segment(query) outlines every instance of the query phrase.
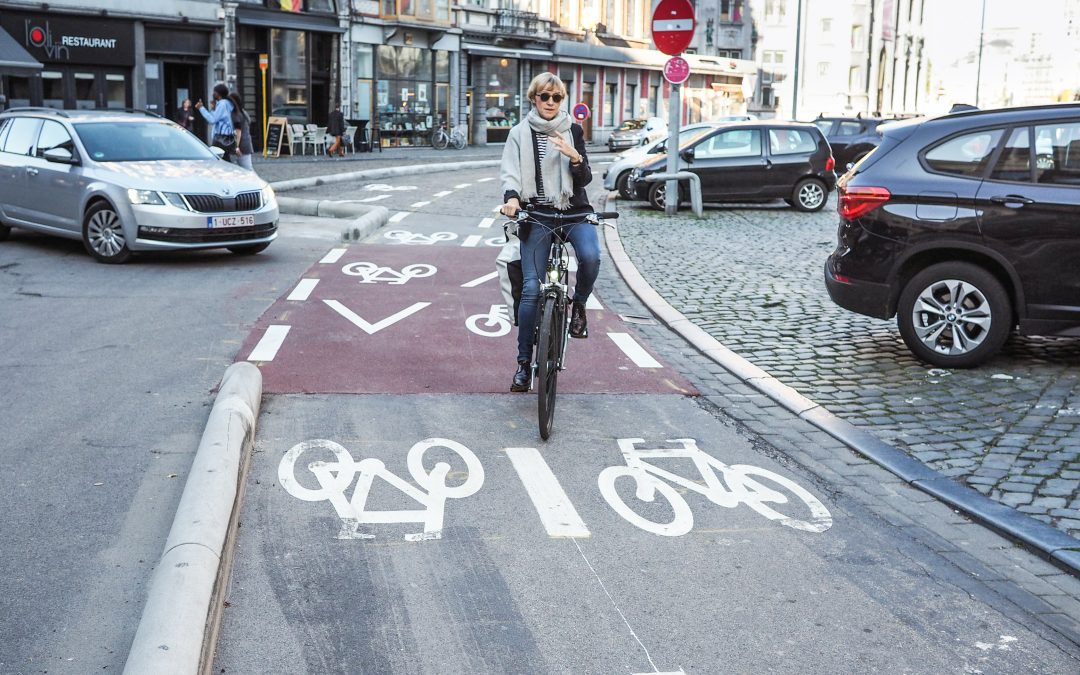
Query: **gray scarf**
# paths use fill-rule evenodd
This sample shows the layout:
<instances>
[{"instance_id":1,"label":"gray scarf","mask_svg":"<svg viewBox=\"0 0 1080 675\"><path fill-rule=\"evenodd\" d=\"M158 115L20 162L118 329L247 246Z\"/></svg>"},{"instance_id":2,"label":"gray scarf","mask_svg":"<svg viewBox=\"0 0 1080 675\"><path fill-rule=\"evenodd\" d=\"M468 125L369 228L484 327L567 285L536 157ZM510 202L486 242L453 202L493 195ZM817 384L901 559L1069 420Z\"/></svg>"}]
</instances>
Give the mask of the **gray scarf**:
<instances>
[{"instance_id":1,"label":"gray scarf","mask_svg":"<svg viewBox=\"0 0 1080 675\"><path fill-rule=\"evenodd\" d=\"M535 172L536 162L535 149L532 139L531 131L550 136L560 135L572 145L573 141L570 131L572 120L564 110L560 110L552 120L545 120L534 107L526 117L523 123L516 126L510 134L516 135L520 173L520 192L523 203L537 196L537 184ZM573 181L570 170L569 159L550 144L541 166L541 174L545 195L556 209L566 210L573 195Z\"/></svg>"}]
</instances>

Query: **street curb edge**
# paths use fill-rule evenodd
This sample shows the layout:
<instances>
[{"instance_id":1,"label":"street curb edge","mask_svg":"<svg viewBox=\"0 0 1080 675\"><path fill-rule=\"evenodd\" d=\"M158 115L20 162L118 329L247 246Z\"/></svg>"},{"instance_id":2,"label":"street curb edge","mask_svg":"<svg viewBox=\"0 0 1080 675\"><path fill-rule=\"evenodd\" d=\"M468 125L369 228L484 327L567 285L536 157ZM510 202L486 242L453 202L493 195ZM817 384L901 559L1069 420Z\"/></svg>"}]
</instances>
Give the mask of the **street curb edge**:
<instances>
[{"instance_id":1,"label":"street curb edge","mask_svg":"<svg viewBox=\"0 0 1080 675\"><path fill-rule=\"evenodd\" d=\"M356 180L386 178L407 175L416 175L466 169L495 167L501 165L501 160L471 160L469 161L436 163L420 165L411 165L373 169L280 181L270 184L275 191L287 191Z\"/></svg>"},{"instance_id":2,"label":"street curb edge","mask_svg":"<svg viewBox=\"0 0 1080 675\"><path fill-rule=\"evenodd\" d=\"M835 415L728 348L692 322L663 298L644 278L626 253L616 228L606 228L605 237L609 255L626 283L651 312L699 351L751 387L911 485L969 516L979 523L1032 548L1055 564L1076 576L1080 576L1080 541L1049 525L995 501L978 492L947 477L872 434Z\"/></svg>"},{"instance_id":3,"label":"street curb edge","mask_svg":"<svg viewBox=\"0 0 1080 675\"><path fill-rule=\"evenodd\" d=\"M332 218L354 218L344 228L342 235L343 241L359 241L387 223L390 217L389 210L383 206L339 202L332 200L316 200L287 197L278 197L278 205L281 213Z\"/></svg>"},{"instance_id":4,"label":"street curb edge","mask_svg":"<svg viewBox=\"0 0 1080 675\"><path fill-rule=\"evenodd\" d=\"M123 671L129 675L209 672L231 560L230 541L234 537L248 456L253 445L262 392L262 372L250 362L237 362L227 368L199 444L161 557L151 579L146 601Z\"/></svg>"}]
</instances>

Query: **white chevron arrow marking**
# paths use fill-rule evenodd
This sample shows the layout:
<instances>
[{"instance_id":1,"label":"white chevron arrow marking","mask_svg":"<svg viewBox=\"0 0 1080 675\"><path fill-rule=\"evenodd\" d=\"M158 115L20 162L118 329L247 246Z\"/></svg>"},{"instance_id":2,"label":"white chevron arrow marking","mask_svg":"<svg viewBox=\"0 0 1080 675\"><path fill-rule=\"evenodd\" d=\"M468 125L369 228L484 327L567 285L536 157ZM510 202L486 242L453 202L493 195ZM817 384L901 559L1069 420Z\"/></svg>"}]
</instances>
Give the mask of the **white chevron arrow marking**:
<instances>
[{"instance_id":1,"label":"white chevron arrow marking","mask_svg":"<svg viewBox=\"0 0 1080 675\"><path fill-rule=\"evenodd\" d=\"M400 311L373 324L368 322L338 301L334 300L323 300L327 305L336 312L368 334L371 335L429 306L431 302L418 302Z\"/></svg>"}]
</instances>

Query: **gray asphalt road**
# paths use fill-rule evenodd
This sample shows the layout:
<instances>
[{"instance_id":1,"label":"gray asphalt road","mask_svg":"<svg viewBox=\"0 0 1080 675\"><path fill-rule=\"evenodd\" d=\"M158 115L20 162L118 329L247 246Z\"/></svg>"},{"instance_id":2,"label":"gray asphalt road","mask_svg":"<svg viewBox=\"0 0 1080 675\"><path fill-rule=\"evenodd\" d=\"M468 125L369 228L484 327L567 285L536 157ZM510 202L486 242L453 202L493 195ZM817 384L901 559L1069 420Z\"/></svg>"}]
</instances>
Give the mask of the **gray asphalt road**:
<instances>
[{"instance_id":1,"label":"gray asphalt road","mask_svg":"<svg viewBox=\"0 0 1080 675\"><path fill-rule=\"evenodd\" d=\"M340 237L336 224L288 216L282 220L282 237L264 253L243 259L226 252L142 255L123 267L95 264L78 243L14 231L0 249L0 470L5 488L0 494L0 586L0 673L57 673L120 672L140 614L148 580L160 553L212 400L211 392L256 318L305 267L314 250L324 250Z\"/></svg>"},{"instance_id":2,"label":"gray asphalt road","mask_svg":"<svg viewBox=\"0 0 1080 675\"><path fill-rule=\"evenodd\" d=\"M533 395L370 395L273 395L264 403L215 670L228 673L295 672L399 673L612 672L1076 672L1080 649L1034 616L1030 596L1007 583L993 587L960 571L951 561L963 554L951 547L944 553L919 540L920 528L899 528L879 512L899 509L916 523L944 518L938 505L877 474L886 497L873 504L847 496L858 488L829 482L783 455L704 400L677 396L562 395L553 438L544 444L536 433ZM394 179L383 203L417 234L447 229L466 237L499 200L498 186L477 181L490 173L458 173L451 177ZM704 384L712 374L687 367L686 347L674 341L650 345ZM603 297L627 316L644 312L617 283L605 279ZM953 546L983 550L990 535L974 527L978 541L957 539ZM681 450L682 457L641 458L628 450ZM842 448L824 462L860 464ZM778 415L774 433L800 438ZM338 186L338 195L360 194L364 186ZM402 343L401 350L424 350L423 339ZM434 479L440 459L449 464L447 477ZM399 246L376 232L369 242Z\"/></svg>"}]
</instances>

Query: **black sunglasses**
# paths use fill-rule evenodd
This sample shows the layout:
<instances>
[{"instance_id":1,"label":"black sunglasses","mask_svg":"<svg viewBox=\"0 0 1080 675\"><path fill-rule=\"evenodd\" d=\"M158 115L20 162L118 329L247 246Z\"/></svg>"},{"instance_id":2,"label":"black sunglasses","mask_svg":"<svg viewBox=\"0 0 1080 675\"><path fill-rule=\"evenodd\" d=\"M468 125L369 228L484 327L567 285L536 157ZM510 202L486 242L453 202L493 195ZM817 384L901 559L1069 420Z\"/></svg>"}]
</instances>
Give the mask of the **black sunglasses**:
<instances>
[{"instance_id":1,"label":"black sunglasses","mask_svg":"<svg viewBox=\"0 0 1080 675\"><path fill-rule=\"evenodd\" d=\"M555 103L560 103L564 98L564 96L560 94L552 94L545 92L538 95L541 101L546 103L550 100L554 100Z\"/></svg>"}]
</instances>

